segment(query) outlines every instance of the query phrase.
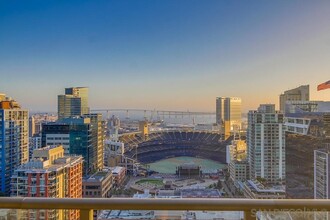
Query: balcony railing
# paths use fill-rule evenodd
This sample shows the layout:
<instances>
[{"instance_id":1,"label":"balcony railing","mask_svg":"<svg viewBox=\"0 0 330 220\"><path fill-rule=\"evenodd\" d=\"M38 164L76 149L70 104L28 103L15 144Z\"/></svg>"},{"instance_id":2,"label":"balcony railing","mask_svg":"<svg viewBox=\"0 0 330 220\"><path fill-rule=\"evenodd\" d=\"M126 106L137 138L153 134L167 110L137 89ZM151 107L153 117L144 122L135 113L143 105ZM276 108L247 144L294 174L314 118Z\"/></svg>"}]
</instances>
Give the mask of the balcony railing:
<instances>
[{"instance_id":1,"label":"balcony railing","mask_svg":"<svg viewBox=\"0 0 330 220\"><path fill-rule=\"evenodd\" d=\"M323 211L321 212L330 211L330 200L296 199L279 199L275 200L263 199L258 200L250 199L145 199L123 198L114 198L106 199L102 198L98 199L90 198L79 199L59 198L24 198L14 197L8 198L2 197L0 200L0 209L65 209L80 210L80 220L93 220L93 210L152 210L195 211L243 211L245 220L256 219L256 214L258 211L275 212L292 212L296 211L300 212Z\"/></svg>"}]
</instances>

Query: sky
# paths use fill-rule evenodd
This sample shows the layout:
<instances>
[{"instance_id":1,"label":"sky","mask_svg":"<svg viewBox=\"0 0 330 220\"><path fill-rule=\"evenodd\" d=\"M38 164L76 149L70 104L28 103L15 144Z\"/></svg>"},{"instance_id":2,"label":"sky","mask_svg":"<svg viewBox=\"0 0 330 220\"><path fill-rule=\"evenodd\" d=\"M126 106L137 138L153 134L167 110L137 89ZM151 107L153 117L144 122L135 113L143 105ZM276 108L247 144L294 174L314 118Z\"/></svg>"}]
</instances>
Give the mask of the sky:
<instances>
[{"instance_id":1,"label":"sky","mask_svg":"<svg viewBox=\"0 0 330 220\"><path fill-rule=\"evenodd\" d=\"M20 102L23 107L33 111L57 111L57 95L63 94L66 87L81 86L89 87L89 101L91 109L106 108L134 108L168 110L215 111L215 98L221 96L241 97L244 111L257 108L260 103L278 103L279 94L286 90L302 85L310 84L312 100L330 100L330 90L316 91L317 85L330 79L330 1L280 0L275 1L215 0L89 0L60 0L1 0L0 5L0 93L4 93Z\"/></svg>"}]
</instances>

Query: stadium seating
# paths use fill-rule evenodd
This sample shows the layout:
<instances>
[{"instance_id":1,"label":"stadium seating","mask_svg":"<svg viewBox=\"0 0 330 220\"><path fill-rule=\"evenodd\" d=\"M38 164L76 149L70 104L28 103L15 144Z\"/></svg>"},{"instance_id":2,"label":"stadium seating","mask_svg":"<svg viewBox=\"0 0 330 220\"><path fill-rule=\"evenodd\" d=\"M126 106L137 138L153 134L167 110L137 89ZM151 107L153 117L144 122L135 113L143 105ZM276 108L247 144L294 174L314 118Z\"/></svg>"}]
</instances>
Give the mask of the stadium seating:
<instances>
[{"instance_id":1,"label":"stadium seating","mask_svg":"<svg viewBox=\"0 0 330 220\"><path fill-rule=\"evenodd\" d=\"M218 133L194 131L164 131L160 132L154 132L149 134L147 140L144 140L139 133L123 135L119 138L125 145L125 156L132 158L136 158L136 154L137 152L139 162L144 163L150 163L164 158L182 156L188 156L206 158L225 163L226 158L226 145L230 144L231 138L222 142L221 137Z\"/></svg>"}]
</instances>

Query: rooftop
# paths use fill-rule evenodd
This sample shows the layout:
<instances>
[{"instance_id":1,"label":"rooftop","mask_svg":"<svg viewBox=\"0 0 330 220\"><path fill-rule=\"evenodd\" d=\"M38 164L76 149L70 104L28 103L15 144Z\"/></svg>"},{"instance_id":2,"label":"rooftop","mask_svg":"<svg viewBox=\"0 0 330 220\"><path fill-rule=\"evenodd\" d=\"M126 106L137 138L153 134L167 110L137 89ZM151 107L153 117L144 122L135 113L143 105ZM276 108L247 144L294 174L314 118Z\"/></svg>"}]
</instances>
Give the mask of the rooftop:
<instances>
[{"instance_id":1,"label":"rooftop","mask_svg":"<svg viewBox=\"0 0 330 220\"><path fill-rule=\"evenodd\" d=\"M220 191L216 189L182 189L180 190L159 190L159 191L157 195L158 198L220 198L221 196Z\"/></svg>"},{"instance_id":2,"label":"rooftop","mask_svg":"<svg viewBox=\"0 0 330 220\"><path fill-rule=\"evenodd\" d=\"M18 102L14 100L10 97L6 97L6 95L2 93L0 93L0 109L19 109L21 108Z\"/></svg>"},{"instance_id":3,"label":"rooftop","mask_svg":"<svg viewBox=\"0 0 330 220\"><path fill-rule=\"evenodd\" d=\"M154 211L150 211L134 210L103 210L97 219L101 220L104 219L154 219L155 215L154 216Z\"/></svg>"},{"instance_id":4,"label":"rooftop","mask_svg":"<svg viewBox=\"0 0 330 220\"><path fill-rule=\"evenodd\" d=\"M249 187L251 191L254 191L258 193L285 193L285 189L283 185L276 185L268 186L264 185L258 181L256 180L247 180L247 182L245 184Z\"/></svg>"},{"instance_id":5,"label":"rooftop","mask_svg":"<svg viewBox=\"0 0 330 220\"><path fill-rule=\"evenodd\" d=\"M65 156L61 158L56 159L54 164L49 164L48 160L44 161L40 160L36 160L30 161L20 166L15 170L20 171L24 171L28 173L46 173L50 172L57 171L66 167L82 161L82 156L72 155L74 156Z\"/></svg>"},{"instance_id":6,"label":"rooftop","mask_svg":"<svg viewBox=\"0 0 330 220\"><path fill-rule=\"evenodd\" d=\"M117 166L115 167L108 167L108 169L110 169L111 170L113 174L119 174L121 171L122 173L125 168L123 167ZM103 170L107 170L107 168L105 169Z\"/></svg>"},{"instance_id":7,"label":"rooftop","mask_svg":"<svg viewBox=\"0 0 330 220\"><path fill-rule=\"evenodd\" d=\"M111 172L101 171L98 172L88 177L86 177L82 180L85 182L101 182L107 177L112 174Z\"/></svg>"},{"instance_id":8,"label":"rooftop","mask_svg":"<svg viewBox=\"0 0 330 220\"><path fill-rule=\"evenodd\" d=\"M221 196L219 190L215 189L183 189L182 188L181 193L182 198L220 198Z\"/></svg>"}]
</instances>

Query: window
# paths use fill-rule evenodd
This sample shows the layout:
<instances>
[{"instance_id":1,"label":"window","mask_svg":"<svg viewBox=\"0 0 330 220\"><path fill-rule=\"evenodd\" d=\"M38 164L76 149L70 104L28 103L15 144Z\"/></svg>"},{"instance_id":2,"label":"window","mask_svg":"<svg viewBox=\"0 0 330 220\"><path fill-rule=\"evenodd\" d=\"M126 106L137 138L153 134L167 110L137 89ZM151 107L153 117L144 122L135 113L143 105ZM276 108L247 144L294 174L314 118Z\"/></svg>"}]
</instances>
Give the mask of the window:
<instances>
[{"instance_id":1,"label":"window","mask_svg":"<svg viewBox=\"0 0 330 220\"><path fill-rule=\"evenodd\" d=\"M99 189L99 186L86 186L85 188L88 190L95 189Z\"/></svg>"}]
</instances>

